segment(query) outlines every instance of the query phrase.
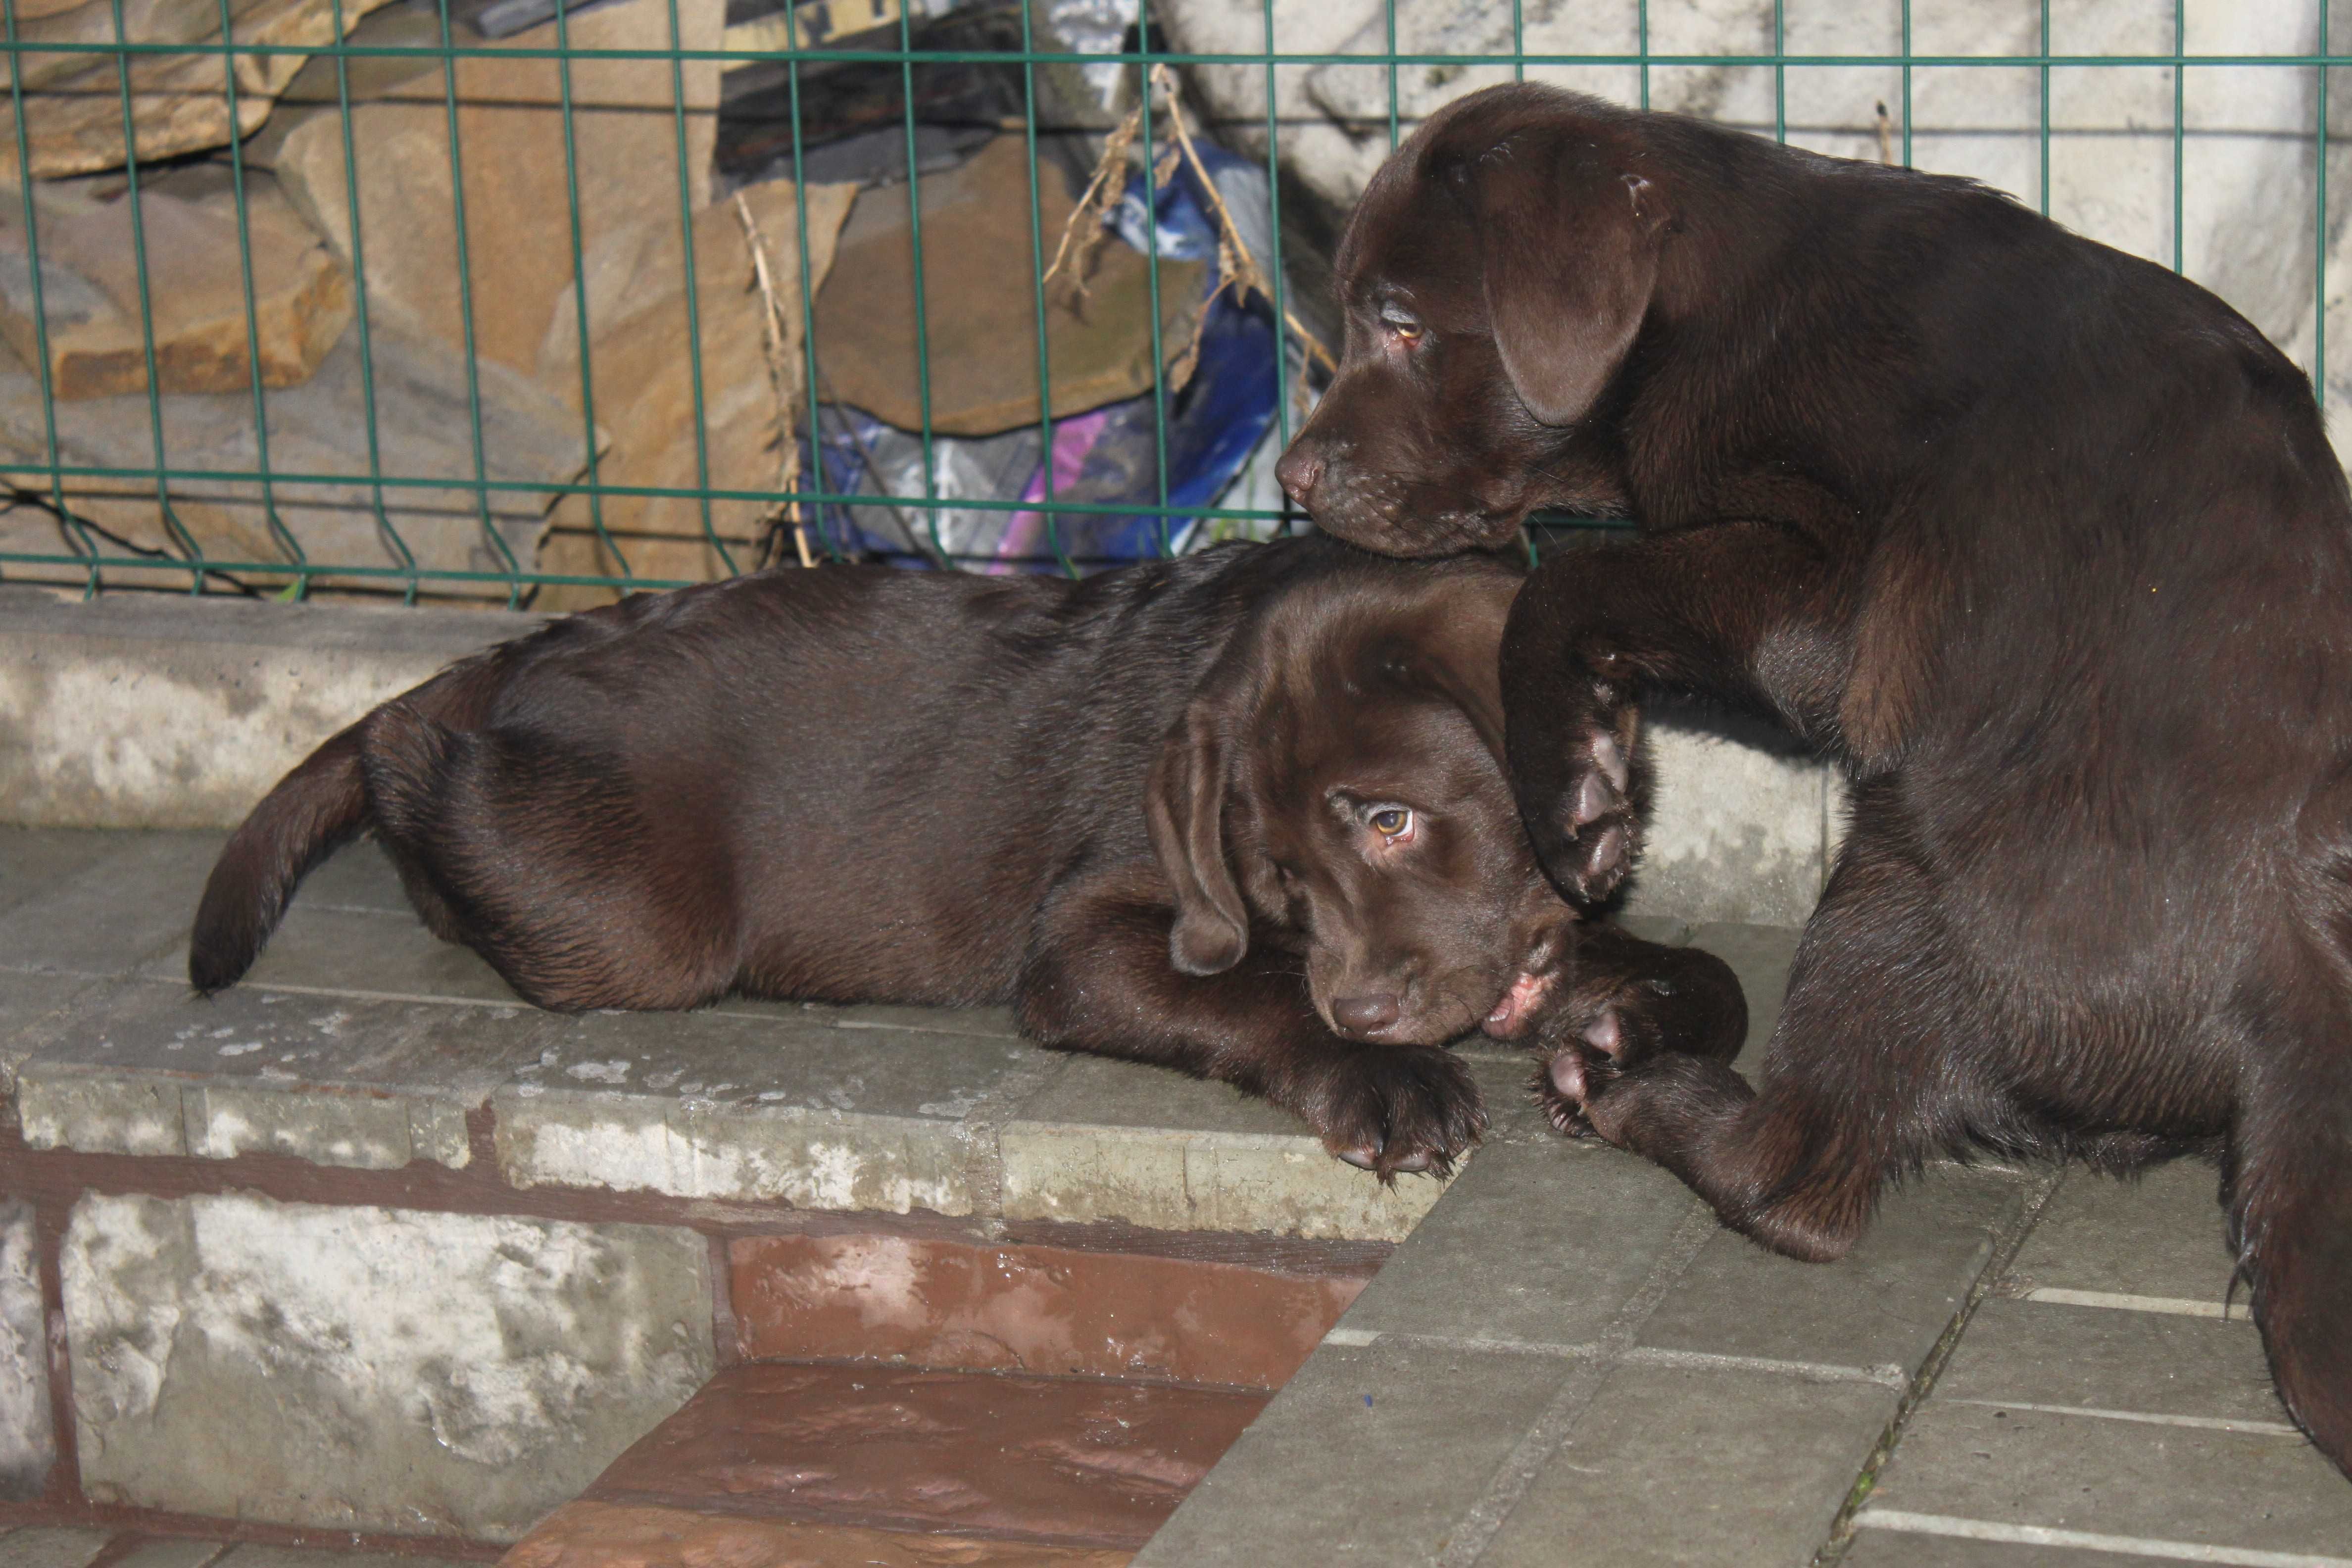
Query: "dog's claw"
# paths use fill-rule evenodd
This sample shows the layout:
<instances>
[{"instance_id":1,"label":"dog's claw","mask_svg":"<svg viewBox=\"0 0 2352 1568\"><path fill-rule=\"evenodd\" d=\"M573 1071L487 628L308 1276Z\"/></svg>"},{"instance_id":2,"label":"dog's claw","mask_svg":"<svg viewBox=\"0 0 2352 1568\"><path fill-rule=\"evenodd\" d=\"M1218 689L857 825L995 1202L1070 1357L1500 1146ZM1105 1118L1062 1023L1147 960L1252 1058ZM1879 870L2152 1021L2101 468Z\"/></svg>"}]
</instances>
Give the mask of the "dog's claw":
<instances>
[{"instance_id":1,"label":"dog's claw","mask_svg":"<svg viewBox=\"0 0 2352 1568\"><path fill-rule=\"evenodd\" d=\"M1486 1122L1475 1084L1458 1058L1438 1047L1412 1047L1358 1050L1330 1090L1328 1105L1318 1122L1334 1156L1353 1166L1374 1173L1384 1184L1403 1173L1449 1173L1455 1161L1480 1139Z\"/></svg>"}]
</instances>

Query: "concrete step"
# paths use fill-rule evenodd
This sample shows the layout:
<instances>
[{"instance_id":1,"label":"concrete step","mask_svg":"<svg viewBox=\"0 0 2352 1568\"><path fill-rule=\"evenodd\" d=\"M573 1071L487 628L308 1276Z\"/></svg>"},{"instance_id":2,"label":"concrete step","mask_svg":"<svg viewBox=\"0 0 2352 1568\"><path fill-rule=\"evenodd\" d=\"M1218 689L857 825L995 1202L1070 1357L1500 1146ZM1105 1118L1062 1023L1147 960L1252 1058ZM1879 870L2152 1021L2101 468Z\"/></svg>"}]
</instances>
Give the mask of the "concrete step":
<instances>
[{"instance_id":1,"label":"concrete step","mask_svg":"<svg viewBox=\"0 0 2352 1568\"><path fill-rule=\"evenodd\" d=\"M220 833L0 829L0 1494L151 1529L205 1519L482 1548L516 1541L734 1362L758 1356L948 1375L1192 1389L1240 1425L1309 1352L1441 1187L1421 1179L1390 1189L1327 1156L1299 1124L1226 1089L1024 1046L1000 1012L740 1005L681 1016L560 1018L522 1007L473 956L425 936L378 852L362 846L320 870L254 982L205 1002L180 977L188 918Z\"/></svg>"}]
</instances>

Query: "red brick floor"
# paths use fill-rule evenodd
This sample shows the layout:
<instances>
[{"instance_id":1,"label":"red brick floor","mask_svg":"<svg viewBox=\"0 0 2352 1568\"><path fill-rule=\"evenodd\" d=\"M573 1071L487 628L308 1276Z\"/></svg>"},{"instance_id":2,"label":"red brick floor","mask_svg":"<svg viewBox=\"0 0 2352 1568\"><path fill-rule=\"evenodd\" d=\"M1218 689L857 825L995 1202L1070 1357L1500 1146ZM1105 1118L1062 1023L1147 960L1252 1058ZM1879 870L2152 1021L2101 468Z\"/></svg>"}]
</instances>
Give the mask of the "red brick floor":
<instances>
[{"instance_id":1,"label":"red brick floor","mask_svg":"<svg viewBox=\"0 0 2352 1568\"><path fill-rule=\"evenodd\" d=\"M855 1235L749 1237L730 1245L730 1288L742 1363L722 1371L675 1415L628 1450L577 1500L550 1516L506 1557L513 1568L1121 1568L1286 1381L1363 1286L1360 1274L1317 1275L1160 1257Z\"/></svg>"},{"instance_id":2,"label":"red brick floor","mask_svg":"<svg viewBox=\"0 0 2352 1568\"><path fill-rule=\"evenodd\" d=\"M1274 1389L1286 1382L1366 1283L1362 1277L1305 1277L1234 1265L1036 1246L991 1247L883 1235L748 1237L730 1244L730 1291L742 1355L756 1359L884 1358L935 1368L1128 1376Z\"/></svg>"}]
</instances>

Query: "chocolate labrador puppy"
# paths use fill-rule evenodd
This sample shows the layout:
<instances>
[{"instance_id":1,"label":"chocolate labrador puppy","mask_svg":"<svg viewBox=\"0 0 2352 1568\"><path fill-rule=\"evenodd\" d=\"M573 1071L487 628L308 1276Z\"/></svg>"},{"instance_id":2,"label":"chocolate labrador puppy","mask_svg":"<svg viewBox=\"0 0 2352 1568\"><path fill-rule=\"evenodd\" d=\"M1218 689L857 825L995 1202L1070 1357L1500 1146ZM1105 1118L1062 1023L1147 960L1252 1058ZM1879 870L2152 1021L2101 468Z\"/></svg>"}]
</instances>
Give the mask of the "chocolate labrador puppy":
<instances>
[{"instance_id":1,"label":"chocolate labrador puppy","mask_svg":"<svg viewBox=\"0 0 2352 1568\"><path fill-rule=\"evenodd\" d=\"M248 969L305 871L340 842L373 826L429 927L479 952L526 999L553 1009L693 1007L725 995L1013 1006L1024 1030L1045 1045L1157 1063L1238 1085L1304 1117L1336 1155L1381 1173L1449 1168L1485 1122L1474 1080L1441 1043L1469 1032L1523 1033L1549 990L1576 989L1700 1051L1736 1051L1746 1024L1737 984L1716 960L1580 929L1527 851L1501 761L1496 652L1519 574L1484 558L1412 568L1318 540L1222 549L1075 583L846 567L773 572L590 611L460 663L334 736L274 789L229 842L205 889L191 949L191 980L211 993Z\"/></svg>"},{"instance_id":2,"label":"chocolate labrador puppy","mask_svg":"<svg viewBox=\"0 0 2352 1568\"><path fill-rule=\"evenodd\" d=\"M1835 1258L1853 1245L1886 1179L1971 1147L2079 1156L2116 1169L2195 1149L2219 1155L2229 1235L2287 1408L2338 1466L2352 1466L2352 506L2305 374L2221 301L2168 270L2081 238L1970 182L1823 158L1712 125L1523 85L1466 96L1424 124L1371 183L1338 258L1348 350L1331 390L1283 462L1283 480L1326 529L1377 550L1415 555L1504 542L1540 503L1631 511L1643 537L1548 562L1512 610L1503 658L1508 756L1524 818L1556 883L1582 902L1607 896L1636 853L1634 699L1647 689L1694 693L1773 717L1851 772L1853 827L1797 957L1787 1004L1755 1089L1725 1064L1612 1037L1608 1020L1561 1019L1540 1088L1556 1119L1665 1163L1749 1237L1801 1258Z\"/></svg>"}]
</instances>

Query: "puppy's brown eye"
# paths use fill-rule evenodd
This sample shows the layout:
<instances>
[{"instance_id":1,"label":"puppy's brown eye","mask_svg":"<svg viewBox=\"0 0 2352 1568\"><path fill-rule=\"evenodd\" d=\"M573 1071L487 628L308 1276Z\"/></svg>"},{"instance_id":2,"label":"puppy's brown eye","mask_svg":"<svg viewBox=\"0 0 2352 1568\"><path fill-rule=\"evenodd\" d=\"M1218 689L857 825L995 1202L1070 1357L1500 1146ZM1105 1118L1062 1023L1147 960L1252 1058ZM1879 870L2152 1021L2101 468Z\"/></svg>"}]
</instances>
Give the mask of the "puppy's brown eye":
<instances>
[{"instance_id":1,"label":"puppy's brown eye","mask_svg":"<svg viewBox=\"0 0 2352 1568\"><path fill-rule=\"evenodd\" d=\"M1419 323L1406 321L1386 320L1383 324L1402 342L1409 345L1417 343L1423 334L1423 329Z\"/></svg>"},{"instance_id":2,"label":"puppy's brown eye","mask_svg":"<svg viewBox=\"0 0 2352 1568\"><path fill-rule=\"evenodd\" d=\"M1413 813L1408 808L1388 807L1376 812L1370 817L1370 826L1384 838L1393 840L1408 836L1413 826Z\"/></svg>"}]
</instances>

